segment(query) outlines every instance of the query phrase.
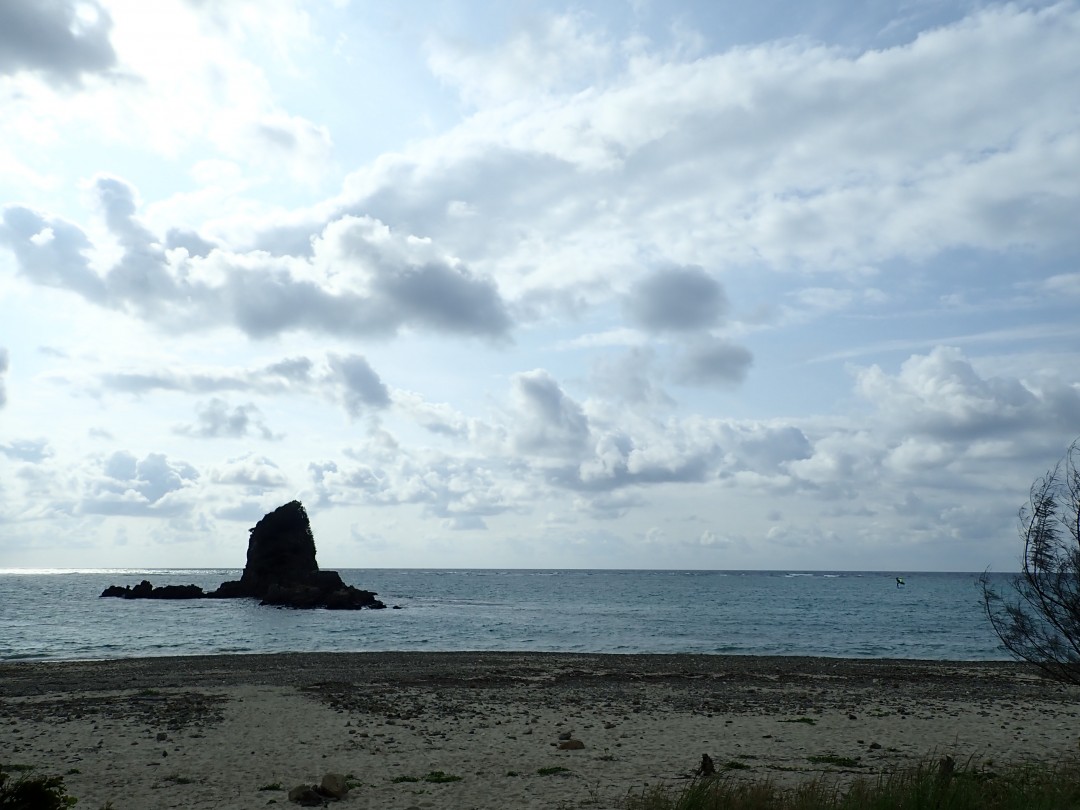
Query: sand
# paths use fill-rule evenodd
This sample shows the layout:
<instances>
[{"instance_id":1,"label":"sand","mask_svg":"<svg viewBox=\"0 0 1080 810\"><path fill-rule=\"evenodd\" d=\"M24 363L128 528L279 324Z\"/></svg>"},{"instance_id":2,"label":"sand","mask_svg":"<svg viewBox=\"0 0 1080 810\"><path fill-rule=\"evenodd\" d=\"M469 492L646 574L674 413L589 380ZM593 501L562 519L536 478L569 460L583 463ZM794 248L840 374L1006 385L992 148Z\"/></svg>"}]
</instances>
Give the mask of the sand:
<instances>
[{"instance_id":1,"label":"sand","mask_svg":"<svg viewBox=\"0 0 1080 810\"><path fill-rule=\"evenodd\" d=\"M718 656L633 656L512 653L362 653L160 658L93 662L0 664L0 762L61 775L80 807L222 809L288 806L287 789L318 782L327 771L347 774L353 787L340 808L534 808L617 807L626 793L648 784L684 784L707 752L719 769L731 765L733 778L767 777L782 785L819 775L840 780L881 773L932 754L979 762L1058 761L1078 752L1078 690L1050 682L1018 664ZM560 734L582 742L578 750L560 750ZM423 778L437 771L460 780L433 783Z\"/></svg>"}]
</instances>

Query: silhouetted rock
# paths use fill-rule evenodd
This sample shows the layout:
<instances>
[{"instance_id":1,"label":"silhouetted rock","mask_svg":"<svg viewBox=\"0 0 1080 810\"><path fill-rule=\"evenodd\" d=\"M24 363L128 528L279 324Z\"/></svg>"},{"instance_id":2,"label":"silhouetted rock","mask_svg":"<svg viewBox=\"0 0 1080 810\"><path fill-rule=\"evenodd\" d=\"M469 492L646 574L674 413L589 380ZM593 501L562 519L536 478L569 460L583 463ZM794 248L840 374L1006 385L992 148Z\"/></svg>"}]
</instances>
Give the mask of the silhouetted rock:
<instances>
[{"instance_id":1,"label":"silhouetted rock","mask_svg":"<svg viewBox=\"0 0 1080 810\"><path fill-rule=\"evenodd\" d=\"M321 790L336 799L343 799L349 791L346 777L342 774L330 772L324 775L320 785Z\"/></svg>"},{"instance_id":2,"label":"silhouetted rock","mask_svg":"<svg viewBox=\"0 0 1080 810\"><path fill-rule=\"evenodd\" d=\"M715 766L710 756L706 753L703 753L701 763L696 773L700 776L707 777L714 776L716 772Z\"/></svg>"},{"instance_id":3,"label":"silhouetted rock","mask_svg":"<svg viewBox=\"0 0 1080 810\"><path fill-rule=\"evenodd\" d=\"M155 588L149 581L144 580L135 586L110 586L102 592L101 597L117 597L129 599L193 599L202 598L206 596L202 588L193 584L189 585L168 585Z\"/></svg>"},{"instance_id":4,"label":"silhouetted rock","mask_svg":"<svg viewBox=\"0 0 1080 810\"><path fill-rule=\"evenodd\" d=\"M195 585L154 587L146 580L133 587L110 586L100 595L133 599L146 598L175 599L210 598L259 598L262 604L298 608L359 609L363 608L376 609L386 607L373 592L361 590L345 584L336 571L320 571L317 564L315 543L306 511L300 501L293 501L264 516L250 531L246 565L240 580L224 582L212 592L205 593Z\"/></svg>"},{"instance_id":5,"label":"silhouetted rock","mask_svg":"<svg viewBox=\"0 0 1080 810\"><path fill-rule=\"evenodd\" d=\"M250 596L264 597L272 586L312 585L319 574L314 539L307 513L302 504L295 500L280 507L263 517L250 532L246 563L240 583Z\"/></svg>"}]
</instances>

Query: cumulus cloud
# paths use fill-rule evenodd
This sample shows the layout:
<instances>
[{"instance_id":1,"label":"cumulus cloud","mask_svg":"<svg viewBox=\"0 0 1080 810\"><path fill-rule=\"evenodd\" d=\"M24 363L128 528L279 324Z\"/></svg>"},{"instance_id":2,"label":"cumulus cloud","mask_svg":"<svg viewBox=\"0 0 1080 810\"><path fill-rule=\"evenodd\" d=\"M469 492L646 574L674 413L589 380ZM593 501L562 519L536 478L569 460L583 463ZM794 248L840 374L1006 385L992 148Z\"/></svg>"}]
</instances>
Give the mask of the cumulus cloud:
<instances>
[{"instance_id":1,"label":"cumulus cloud","mask_svg":"<svg viewBox=\"0 0 1080 810\"><path fill-rule=\"evenodd\" d=\"M0 244L7 245L14 253L20 270L33 284L69 290L96 304L106 304L108 288L90 266L85 255L93 246L81 228L55 217L48 217L26 207L7 206L0 217Z\"/></svg>"},{"instance_id":2,"label":"cumulus cloud","mask_svg":"<svg viewBox=\"0 0 1080 810\"><path fill-rule=\"evenodd\" d=\"M356 172L347 180L342 209L427 234L472 265L498 275L500 288L516 298L566 291L594 303L608 296L612 282L648 255L685 268L752 268L846 274L893 259L925 260L950 249L1075 249L1078 241L1067 212L1077 207L1078 193L1069 171L1076 152L1075 120L1062 100L1071 97L1078 60L1073 41L1080 13L1068 3L1035 10L1010 4L991 7L902 44L861 52L800 39L761 43L689 59L655 51L641 41L622 43L587 87L548 89L527 104L509 101L510 93L467 90L487 106L452 131ZM631 293L639 321L669 331L681 323L667 314L688 306L689 324L700 324L718 316L715 309L676 297L668 307L652 308ZM469 55L467 75L521 86L502 52ZM543 77L545 60L563 55L546 49L544 35L524 33L527 44L515 45L513 59L534 59L532 75ZM446 204L466 199L474 217L450 216Z\"/></svg>"},{"instance_id":3,"label":"cumulus cloud","mask_svg":"<svg viewBox=\"0 0 1080 810\"><path fill-rule=\"evenodd\" d=\"M382 409L389 406L390 400L388 389L364 357L359 355L350 355L344 356L330 355L329 360L331 369L340 381L343 392L346 411L353 417L359 416L366 408Z\"/></svg>"},{"instance_id":4,"label":"cumulus cloud","mask_svg":"<svg viewBox=\"0 0 1080 810\"><path fill-rule=\"evenodd\" d=\"M894 424L911 433L949 440L965 440L1015 434L1032 427L1070 431L1080 424L1080 385L1053 381L1037 386L1013 377L982 376L958 348L938 346L926 355L914 355L902 364L898 374L891 376L876 365L856 372L857 391Z\"/></svg>"},{"instance_id":5,"label":"cumulus cloud","mask_svg":"<svg viewBox=\"0 0 1080 810\"><path fill-rule=\"evenodd\" d=\"M512 380L512 396L516 409L514 444L522 452L544 456L578 456L590 435L588 420L579 404L566 395L556 380L546 370L536 369L532 371L516 374Z\"/></svg>"},{"instance_id":6,"label":"cumulus cloud","mask_svg":"<svg viewBox=\"0 0 1080 810\"><path fill-rule=\"evenodd\" d=\"M267 426L258 408L252 404L237 406L231 409L226 401L219 398L214 398L198 409L196 425L180 425L173 429L177 434L200 438L241 438L251 435L256 435L265 440L280 439Z\"/></svg>"},{"instance_id":7,"label":"cumulus cloud","mask_svg":"<svg viewBox=\"0 0 1080 810\"><path fill-rule=\"evenodd\" d=\"M141 459L126 451L117 451L103 461L101 467L102 475L90 480L88 486L89 490L78 506L79 511L87 514L141 516L173 516L190 512L193 504L184 497L184 490L191 488L199 477L198 471L188 462L170 460L164 453L150 453Z\"/></svg>"},{"instance_id":8,"label":"cumulus cloud","mask_svg":"<svg viewBox=\"0 0 1080 810\"><path fill-rule=\"evenodd\" d=\"M216 247L215 243L204 238L195 231L188 228L171 228L166 232L165 245L167 249L183 248L191 256L205 258Z\"/></svg>"},{"instance_id":9,"label":"cumulus cloud","mask_svg":"<svg viewBox=\"0 0 1080 810\"><path fill-rule=\"evenodd\" d=\"M687 385L710 386L728 386L744 380L753 362L753 357L749 350L717 338L701 338L693 341L682 351L673 370L674 379L678 382Z\"/></svg>"},{"instance_id":10,"label":"cumulus cloud","mask_svg":"<svg viewBox=\"0 0 1080 810\"><path fill-rule=\"evenodd\" d=\"M446 528L485 528L483 518L510 512L527 510L530 500L530 490L525 481L527 474L521 467L499 459L467 456L454 458L445 455L403 450L396 447L393 452L387 452L388 436L378 435L371 438L365 446L346 452L353 462L340 464L334 461L309 463L308 471L314 484L318 503L323 506L418 506L426 515L447 521Z\"/></svg>"},{"instance_id":11,"label":"cumulus cloud","mask_svg":"<svg viewBox=\"0 0 1080 810\"><path fill-rule=\"evenodd\" d=\"M215 483L246 487L250 492L261 492L280 488L287 485L288 480L277 464L267 457L248 454L237 458L230 459L212 472L212 479Z\"/></svg>"},{"instance_id":12,"label":"cumulus cloud","mask_svg":"<svg viewBox=\"0 0 1080 810\"><path fill-rule=\"evenodd\" d=\"M590 380L595 391L601 397L625 403L632 406L663 407L674 405L674 401L664 390L658 381L659 373L656 367L656 351L647 347L635 347L616 355L604 354L594 363Z\"/></svg>"},{"instance_id":13,"label":"cumulus cloud","mask_svg":"<svg viewBox=\"0 0 1080 810\"><path fill-rule=\"evenodd\" d=\"M645 330L683 332L704 329L718 325L727 308L727 301L721 284L700 267L689 266L663 269L651 273L635 285L627 299L626 306L632 321Z\"/></svg>"},{"instance_id":14,"label":"cumulus cloud","mask_svg":"<svg viewBox=\"0 0 1080 810\"><path fill-rule=\"evenodd\" d=\"M673 483L698 483L706 480L718 457L718 446L714 437L699 436L692 440L690 434L678 424L671 423L668 431L643 429L633 434L615 429L598 435L590 454L583 454L578 464L559 468L550 472L549 481L557 486L582 491L601 492L634 486Z\"/></svg>"},{"instance_id":15,"label":"cumulus cloud","mask_svg":"<svg viewBox=\"0 0 1080 810\"><path fill-rule=\"evenodd\" d=\"M111 17L97 0L33 0L33 2L0 2L0 74L30 71L38 73L54 84L68 86L77 84L84 74L107 71L116 64L116 55L110 41Z\"/></svg>"},{"instance_id":16,"label":"cumulus cloud","mask_svg":"<svg viewBox=\"0 0 1080 810\"><path fill-rule=\"evenodd\" d=\"M475 275L459 261L439 253L428 240L397 234L378 221L347 216L329 224L317 241L313 258L274 258L263 253L237 254L218 249L205 256L174 255L136 217L135 190L119 178L97 177L94 187L109 230L124 250L120 258L102 275L94 270L89 257L95 246L79 227L20 206L7 206L0 222L0 243L12 248L22 274L33 283L71 290L92 303L121 310L156 324L182 331L230 324L256 339L298 330L347 336L391 335L403 328L419 328L464 335L500 337L512 326L506 306L493 282Z\"/></svg>"}]
</instances>

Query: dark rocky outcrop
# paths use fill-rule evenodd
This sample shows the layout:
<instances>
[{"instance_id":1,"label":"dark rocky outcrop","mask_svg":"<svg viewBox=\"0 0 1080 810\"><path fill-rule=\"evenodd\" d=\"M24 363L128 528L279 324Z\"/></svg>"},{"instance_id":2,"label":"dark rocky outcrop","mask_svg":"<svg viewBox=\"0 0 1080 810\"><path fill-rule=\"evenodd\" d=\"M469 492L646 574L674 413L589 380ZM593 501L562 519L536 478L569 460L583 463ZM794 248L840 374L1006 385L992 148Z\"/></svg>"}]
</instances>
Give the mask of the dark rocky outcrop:
<instances>
[{"instance_id":1,"label":"dark rocky outcrop","mask_svg":"<svg viewBox=\"0 0 1080 810\"><path fill-rule=\"evenodd\" d=\"M218 590L221 596L241 595L262 598L275 586L287 588L310 585L319 575L314 538L306 511L300 501L292 501L264 516L250 531L246 563L241 579L237 582L225 582ZM333 573L337 583L341 582L334 571L325 573Z\"/></svg>"},{"instance_id":2,"label":"dark rocky outcrop","mask_svg":"<svg viewBox=\"0 0 1080 810\"><path fill-rule=\"evenodd\" d=\"M136 586L111 586L102 593L101 597L117 597L131 599L149 598L154 599L191 599L202 598L206 596L202 588L193 584L189 585L171 585L155 587L147 580L143 580Z\"/></svg>"},{"instance_id":3,"label":"dark rocky outcrop","mask_svg":"<svg viewBox=\"0 0 1080 810\"><path fill-rule=\"evenodd\" d=\"M349 792L348 781L344 775L336 773L326 773L319 785L299 785L288 791L288 800L302 806L326 806L328 802L344 799Z\"/></svg>"},{"instance_id":4,"label":"dark rocky outcrop","mask_svg":"<svg viewBox=\"0 0 1080 810\"><path fill-rule=\"evenodd\" d=\"M174 599L210 598L259 598L262 604L298 608L357 609L386 607L373 592L358 589L345 584L336 571L320 571L317 564L314 539L306 511L300 501L293 501L264 516L250 531L246 564L240 580L223 582L216 590L206 593L196 585L154 587L146 580L133 587L111 586L101 593L102 597Z\"/></svg>"}]
</instances>

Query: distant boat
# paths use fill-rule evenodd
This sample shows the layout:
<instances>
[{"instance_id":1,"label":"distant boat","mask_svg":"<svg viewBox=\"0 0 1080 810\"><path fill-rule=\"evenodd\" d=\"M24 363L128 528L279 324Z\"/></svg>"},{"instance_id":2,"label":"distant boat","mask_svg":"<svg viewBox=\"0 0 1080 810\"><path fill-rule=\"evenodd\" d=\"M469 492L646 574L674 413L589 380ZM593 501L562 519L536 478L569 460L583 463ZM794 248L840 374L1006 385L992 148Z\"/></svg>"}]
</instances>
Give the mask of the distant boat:
<instances>
[{"instance_id":1,"label":"distant boat","mask_svg":"<svg viewBox=\"0 0 1080 810\"><path fill-rule=\"evenodd\" d=\"M906 585L902 577L896 577L896 587L899 588Z\"/></svg>"}]
</instances>

